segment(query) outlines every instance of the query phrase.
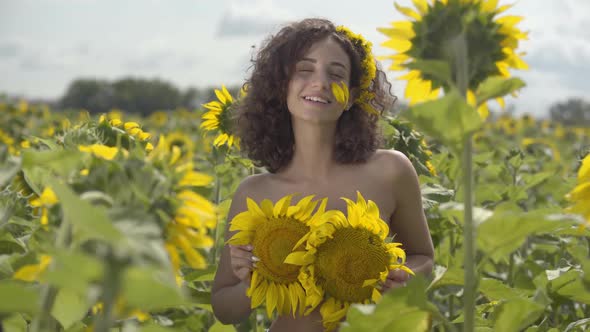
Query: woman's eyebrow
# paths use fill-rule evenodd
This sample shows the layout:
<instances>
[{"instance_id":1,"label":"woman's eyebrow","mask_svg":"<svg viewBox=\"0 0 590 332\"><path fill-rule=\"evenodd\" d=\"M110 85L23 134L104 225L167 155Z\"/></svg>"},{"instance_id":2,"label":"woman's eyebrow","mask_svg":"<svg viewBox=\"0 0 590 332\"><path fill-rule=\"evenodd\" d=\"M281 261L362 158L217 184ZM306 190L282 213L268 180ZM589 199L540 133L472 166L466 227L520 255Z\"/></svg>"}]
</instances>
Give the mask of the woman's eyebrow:
<instances>
[{"instance_id":1,"label":"woman's eyebrow","mask_svg":"<svg viewBox=\"0 0 590 332\"><path fill-rule=\"evenodd\" d=\"M348 68L342 63L337 61L333 61L329 64L333 66L341 67L346 70ZM305 61L313 63L317 63L317 59L305 57L300 60L301 61Z\"/></svg>"}]
</instances>

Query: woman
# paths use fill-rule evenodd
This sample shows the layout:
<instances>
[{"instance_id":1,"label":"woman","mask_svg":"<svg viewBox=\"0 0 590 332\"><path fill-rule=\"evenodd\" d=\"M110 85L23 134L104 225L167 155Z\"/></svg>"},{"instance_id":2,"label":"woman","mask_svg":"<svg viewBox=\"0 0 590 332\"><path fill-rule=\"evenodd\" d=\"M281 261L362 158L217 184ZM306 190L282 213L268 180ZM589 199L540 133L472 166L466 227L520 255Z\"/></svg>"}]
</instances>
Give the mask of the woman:
<instances>
[{"instance_id":1,"label":"woman","mask_svg":"<svg viewBox=\"0 0 590 332\"><path fill-rule=\"evenodd\" d=\"M395 235L395 240L402 243L407 255L406 265L416 273L430 274L433 266L433 247L422 207L418 178L410 161L400 152L377 149L379 142L377 135L377 109L383 109L391 98L384 75L380 70L376 70L369 44L360 37L345 29L336 28L331 22L321 19L307 19L287 26L267 41L255 60L252 76L246 83L248 93L239 106L236 127L243 149L254 162L267 168L269 173L251 176L245 179L236 190L227 220L247 209L246 198L259 202L265 198L275 202L280 198L291 193L300 193L299 197L313 194L321 198L328 197L328 209L336 209L346 213L346 205L341 196L355 200L357 190L367 199L374 201L380 209L381 218L389 223L391 235ZM224 324L239 323L251 314L250 299L245 294L249 285L252 268L257 258L252 256L252 246L226 246L223 250L212 290L212 304L216 317ZM280 316L272 323L270 331L323 331L320 313L316 310L307 316ZM382 292L403 285L410 276L404 271L393 270L382 287ZM345 83L350 89L350 99L340 104L332 91L332 83ZM234 234L227 229L226 240Z\"/></svg>"}]
</instances>

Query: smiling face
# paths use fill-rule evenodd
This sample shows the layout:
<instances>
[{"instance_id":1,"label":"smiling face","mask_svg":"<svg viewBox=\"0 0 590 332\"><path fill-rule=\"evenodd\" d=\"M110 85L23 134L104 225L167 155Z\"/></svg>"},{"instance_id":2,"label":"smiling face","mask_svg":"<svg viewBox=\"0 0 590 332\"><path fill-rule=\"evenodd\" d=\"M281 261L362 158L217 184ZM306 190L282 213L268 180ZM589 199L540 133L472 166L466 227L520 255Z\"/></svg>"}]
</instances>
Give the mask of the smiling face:
<instances>
[{"instance_id":1,"label":"smiling face","mask_svg":"<svg viewBox=\"0 0 590 332\"><path fill-rule=\"evenodd\" d=\"M331 83L345 82L349 86L351 66L349 57L339 43L332 38L328 37L313 44L298 62L294 66L289 83L287 94L287 105L292 117L317 123L326 122L335 122L343 112L344 106L337 103L331 89Z\"/></svg>"}]
</instances>

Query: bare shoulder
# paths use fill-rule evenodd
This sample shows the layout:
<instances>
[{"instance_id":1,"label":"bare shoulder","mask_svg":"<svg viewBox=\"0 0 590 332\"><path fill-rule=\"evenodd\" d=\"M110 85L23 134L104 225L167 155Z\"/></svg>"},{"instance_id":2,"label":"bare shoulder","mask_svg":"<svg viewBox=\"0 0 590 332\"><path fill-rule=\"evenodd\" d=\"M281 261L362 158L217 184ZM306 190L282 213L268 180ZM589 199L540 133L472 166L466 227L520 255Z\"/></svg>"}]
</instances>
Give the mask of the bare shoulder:
<instances>
[{"instance_id":1,"label":"bare shoulder","mask_svg":"<svg viewBox=\"0 0 590 332\"><path fill-rule=\"evenodd\" d=\"M259 174L251 175L242 180L236 191L234 195L234 200L241 200L245 201L247 197L257 201L258 201L262 195L267 192L273 180L274 175L270 173Z\"/></svg>"},{"instance_id":2,"label":"bare shoulder","mask_svg":"<svg viewBox=\"0 0 590 332\"><path fill-rule=\"evenodd\" d=\"M411 162L406 155L396 150L378 149L369 161L371 165L371 168L379 171L383 174L391 179L397 179L409 176L415 176L416 172Z\"/></svg>"}]
</instances>

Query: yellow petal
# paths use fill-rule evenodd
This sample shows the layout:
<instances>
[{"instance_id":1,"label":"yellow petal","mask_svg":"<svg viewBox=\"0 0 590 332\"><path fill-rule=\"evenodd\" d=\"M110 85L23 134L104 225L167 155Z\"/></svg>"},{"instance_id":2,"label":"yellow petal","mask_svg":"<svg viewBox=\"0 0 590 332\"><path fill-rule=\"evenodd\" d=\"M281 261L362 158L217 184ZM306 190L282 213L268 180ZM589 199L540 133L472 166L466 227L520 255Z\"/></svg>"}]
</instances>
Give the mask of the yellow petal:
<instances>
[{"instance_id":1,"label":"yellow petal","mask_svg":"<svg viewBox=\"0 0 590 332\"><path fill-rule=\"evenodd\" d=\"M414 5L422 15L426 14L428 11L428 4L426 0L412 0L412 1Z\"/></svg>"},{"instance_id":2,"label":"yellow petal","mask_svg":"<svg viewBox=\"0 0 590 332\"><path fill-rule=\"evenodd\" d=\"M477 111L482 119L485 120L489 117L489 110L487 104L488 103L484 103L479 107L478 106Z\"/></svg>"},{"instance_id":3,"label":"yellow petal","mask_svg":"<svg viewBox=\"0 0 590 332\"><path fill-rule=\"evenodd\" d=\"M289 264L302 266L303 265L307 265L313 263L314 259L311 255L306 255L307 251L297 251L292 253L291 253L285 258L284 263Z\"/></svg>"},{"instance_id":4,"label":"yellow petal","mask_svg":"<svg viewBox=\"0 0 590 332\"><path fill-rule=\"evenodd\" d=\"M226 101L231 103L232 101L233 103L233 99L231 95L227 89L226 89L225 85L222 85L222 93L225 97Z\"/></svg>"},{"instance_id":5,"label":"yellow petal","mask_svg":"<svg viewBox=\"0 0 590 332\"><path fill-rule=\"evenodd\" d=\"M481 6L482 11L483 11L487 13L493 13L495 10L497 6L498 2L498 0L486 0L488 1L484 1Z\"/></svg>"},{"instance_id":6,"label":"yellow petal","mask_svg":"<svg viewBox=\"0 0 590 332\"><path fill-rule=\"evenodd\" d=\"M411 41L405 39L397 38L392 38L381 44L385 47L391 48L400 53L402 53L406 52L412 48L412 44Z\"/></svg>"},{"instance_id":7,"label":"yellow petal","mask_svg":"<svg viewBox=\"0 0 590 332\"><path fill-rule=\"evenodd\" d=\"M291 201L292 195L288 195L283 197L276 203L274 207L273 212L274 217L278 217L286 214Z\"/></svg>"},{"instance_id":8,"label":"yellow petal","mask_svg":"<svg viewBox=\"0 0 590 332\"><path fill-rule=\"evenodd\" d=\"M379 302L382 296L380 292L376 289L374 288L372 291L372 293L371 300L376 303Z\"/></svg>"},{"instance_id":9,"label":"yellow petal","mask_svg":"<svg viewBox=\"0 0 590 332\"><path fill-rule=\"evenodd\" d=\"M268 284L269 284L266 280L262 280L256 288L252 291L251 302L251 308L255 308L259 306L263 303L266 298L266 294L268 293Z\"/></svg>"},{"instance_id":10,"label":"yellow petal","mask_svg":"<svg viewBox=\"0 0 590 332\"><path fill-rule=\"evenodd\" d=\"M378 31L382 33L391 38L410 41L411 39L415 37L415 33L411 26L410 27L409 29L391 28L378 28Z\"/></svg>"},{"instance_id":11,"label":"yellow petal","mask_svg":"<svg viewBox=\"0 0 590 332\"><path fill-rule=\"evenodd\" d=\"M578 172L578 181L581 182L585 182L590 181L590 154L583 159L582 164Z\"/></svg>"},{"instance_id":12,"label":"yellow petal","mask_svg":"<svg viewBox=\"0 0 590 332\"><path fill-rule=\"evenodd\" d=\"M254 200L248 197L247 199L247 203L248 211L252 213L253 215L254 216L260 218L265 218L267 217L263 211Z\"/></svg>"},{"instance_id":13,"label":"yellow petal","mask_svg":"<svg viewBox=\"0 0 590 332\"><path fill-rule=\"evenodd\" d=\"M273 206L272 201L269 200L269 199L265 199L261 202L260 207L266 216L272 216L273 214Z\"/></svg>"},{"instance_id":14,"label":"yellow petal","mask_svg":"<svg viewBox=\"0 0 590 332\"><path fill-rule=\"evenodd\" d=\"M126 122L124 125L124 129L127 131L132 129L140 127L138 123L134 122Z\"/></svg>"},{"instance_id":15,"label":"yellow petal","mask_svg":"<svg viewBox=\"0 0 590 332\"><path fill-rule=\"evenodd\" d=\"M394 3L395 8L401 13L410 18L412 18L416 20L417 21L421 21L422 17L416 12L410 8L401 6L396 3Z\"/></svg>"},{"instance_id":16,"label":"yellow petal","mask_svg":"<svg viewBox=\"0 0 590 332\"><path fill-rule=\"evenodd\" d=\"M476 106L476 98L474 92L472 90L468 90L467 93L466 97L467 101L468 104L474 107Z\"/></svg>"},{"instance_id":17,"label":"yellow petal","mask_svg":"<svg viewBox=\"0 0 590 332\"><path fill-rule=\"evenodd\" d=\"M278 293L277 286L272 282L273 281L269 282L268 289L266 295L266 303L267 317L272 317L272 313L277 306L279 294Z\"/></svg>"}]
</instances>

